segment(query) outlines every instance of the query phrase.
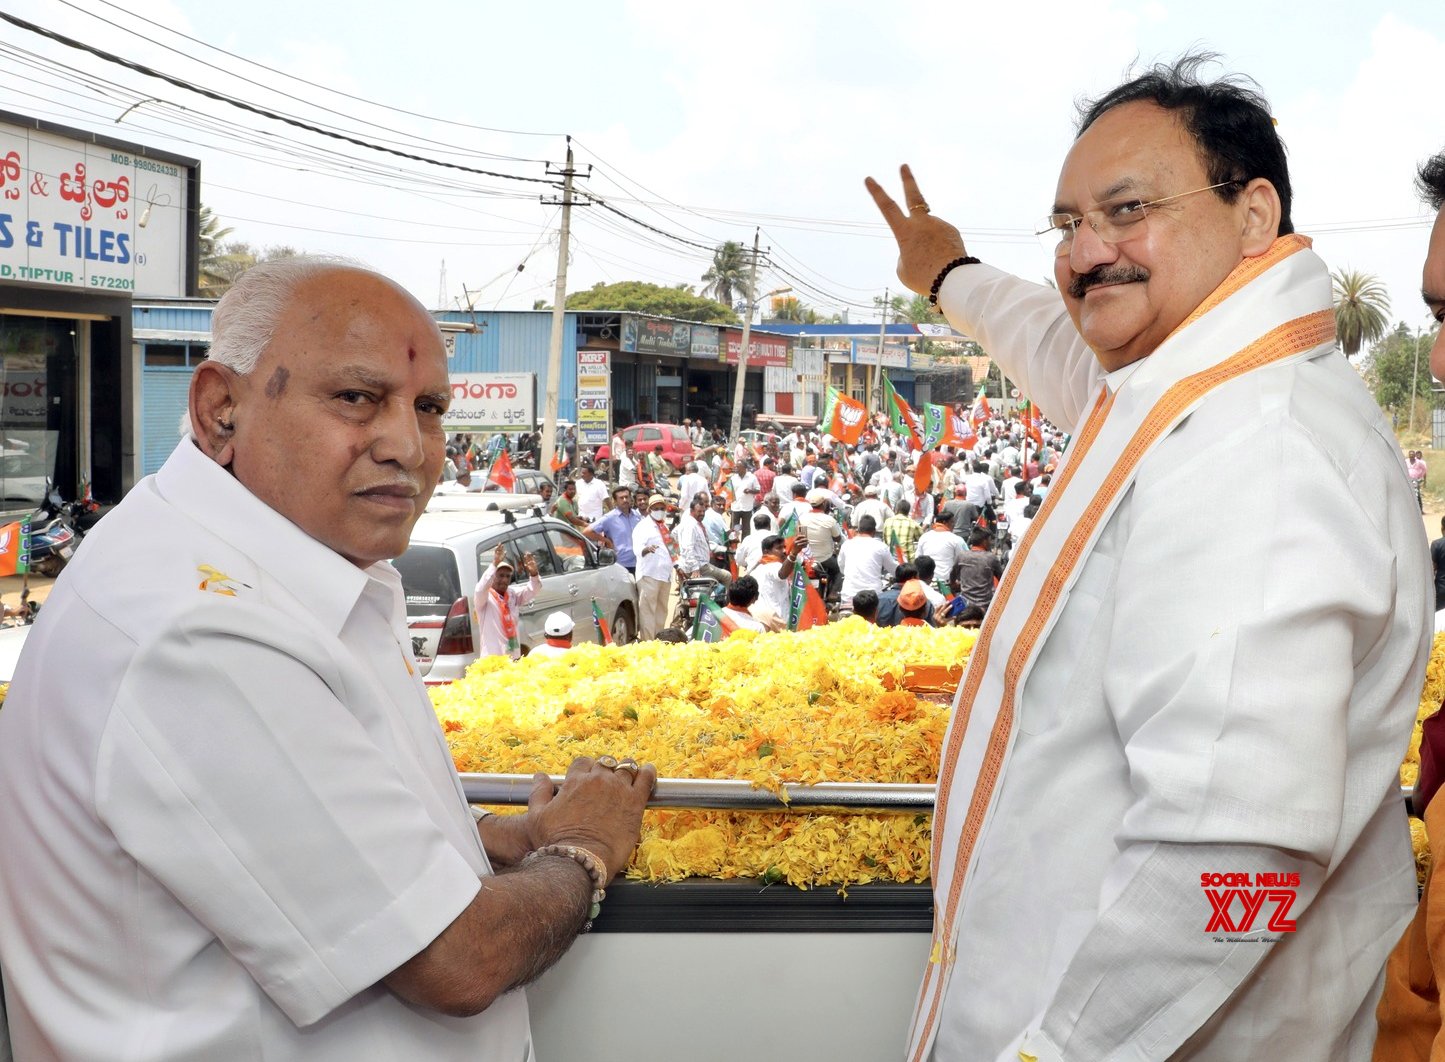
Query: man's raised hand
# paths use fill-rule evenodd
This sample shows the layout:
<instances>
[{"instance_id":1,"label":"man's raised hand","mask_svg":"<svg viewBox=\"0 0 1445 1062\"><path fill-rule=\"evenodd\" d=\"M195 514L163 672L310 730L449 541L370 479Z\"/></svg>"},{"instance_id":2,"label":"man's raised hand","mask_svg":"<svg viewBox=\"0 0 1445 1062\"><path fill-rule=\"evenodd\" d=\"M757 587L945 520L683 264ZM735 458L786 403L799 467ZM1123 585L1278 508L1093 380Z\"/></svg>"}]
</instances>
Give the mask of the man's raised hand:
<instances>
[{"instance_id":1,"label":"man's raised hand","mask_svg":"<svg viewBox=\"0 0 1445 1062\"><path fill-rule=\"evenodd\" d=\"M894 201L872 177L865 178L865 185L890 228L899 246L898 277L908 288L920 294L929 295L931 286L945 265L957 258L968 255L960 231L949 223L932 215L907 164L900 168L904 202L907 212Z\"/></svg>"}]
</instances>

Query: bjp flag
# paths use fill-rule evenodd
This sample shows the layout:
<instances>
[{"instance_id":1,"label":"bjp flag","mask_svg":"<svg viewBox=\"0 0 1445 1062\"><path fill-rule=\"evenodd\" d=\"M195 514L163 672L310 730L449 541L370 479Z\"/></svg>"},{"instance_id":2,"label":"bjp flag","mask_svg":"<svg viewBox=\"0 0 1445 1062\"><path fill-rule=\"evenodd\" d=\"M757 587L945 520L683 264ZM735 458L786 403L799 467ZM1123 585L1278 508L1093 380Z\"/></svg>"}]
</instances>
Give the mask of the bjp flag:
<instances>
[{"instance_id":1,"label":"bjp flag","mask_svg":"<svg viewBox=\"0 0 1445 1062\"><path fill-rule=\"evenodd\" d=\"M832 420L826 427L827 432L847 445L856 445L867 426L868 415L867 409L863 404L839 393L834 404Z\"/></svg>"},{"instance_id":2,"label":"bjp flag","mask_svg":"<svg viewBox=\"0 0 1445 1062\"><path fill-rule=\"evenodd\" d=\"M497 484L504 492L515 492L516 486L516 477L506 450L501 450L491 465L488 475L488 481Z\"/></svg>"},{"instance_id":3,"label":"bjp flag","mask_svg":"<svg viewBox=\"0 0 1445 1062\"><path fill-rule=\"evenodd\" d=\"M826 606L816 588L811 585L805 566L796 563L789 591L789 609L788 626L790 630L800 631L828 623Z\"/></svg>"},{"instance_id":4,"label":"bjp flag","mask_svg":"<svg viewBox=\"0 0 1445 1062\"><path fill-rule=\"evenodd\" d=\"M17 521L0 527L0 576L27 573L29 563L30 525L28 521Z\"/></svg>"}]
</instances>

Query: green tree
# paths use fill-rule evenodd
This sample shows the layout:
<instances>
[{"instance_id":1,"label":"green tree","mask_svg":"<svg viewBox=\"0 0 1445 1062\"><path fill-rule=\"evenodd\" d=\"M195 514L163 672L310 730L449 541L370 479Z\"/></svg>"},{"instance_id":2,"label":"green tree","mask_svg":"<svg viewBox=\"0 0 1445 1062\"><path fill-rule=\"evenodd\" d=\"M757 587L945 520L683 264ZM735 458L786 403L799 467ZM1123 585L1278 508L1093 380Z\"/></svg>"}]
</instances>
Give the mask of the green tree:
<instances>
[{"instance_id":1,"label":"green tree","mask_svg":"<svg viewBox=\"0 0 1445 1062\"><path fill-rule=\"evenodd\" d=\"M1337 339L1346 357L1354 357L1364 345L1377 342L1387 331L1390 306L1388 294L1382 282L1373 274L1342 270L1332 273Z\"/></svg>"},{"instance_id":2,"label":"green tree","mask_svg":"<svg viewBox=\"0 0 1445 1062\"><path fill-rule=\"evenodd\" d=\"M902 304L901 311L902 318L912 324L946 324L944 317L930 302L926 295L916 294Z\"/></svg>"},{"instance_id":3,"label":"green tree","mask_svg":"<svg viewBox=\"0 0 1445 1062\"><path fill-rule=\"evenodd\" d=\"M739 317L728 305L697 295L688 284L666 287L639 281L625 281L612 284L598 284L589 289L571 294L567 297L565 305L568 310L596 310L625 311L706 323L739 323Z\"/></svg>"},{"instance_id":4,"label":"green tree","mask_svg":"<svg viewBox=\"0 0 1445 1062\"><path fill-rule=\"evenodd\" d=\"M815 309L803 303L795 296L775 299L770 311L765 313L764 322L768 321L805 324L832 323L830 319L821 314Z\"/></svg>"},{"instance_id":5,"label":"green tree","mask_svg":"<svg viewBox=\"0 0 1445 1062\"><path fill-rule=\"evenodd\" d=\"M886 316L890 323L900 323L908 320L907 313L909 301L907 296L900 294L891 296L887 301ZM880 311L884 311L884 300L882 296L874 296L872 300L874 307Z\"/></svg>"},{"instance_id":6,"label":"green tree","mask_svg":"<svg viewBox=\"0 0 1445 1062\"><path fill-rule=\"evenodd\" d=\"M1370 349L1363 375L1382 409L1397 411L1407 407L1413 390L1416 397L1429 398L1431 394L1431 376L1428 362L1429 352L1434 341L1435 331L1417 334L1402 321Z\"/></svg>"},{"instance_id":7,"label":"green tree","mask_svg":"<svg viewBox=\"0 0 1445 1062\"><path fill-rule=\"evenodd\" d=\"M220 219L208 206L201 204L198 213L199 220L197 257L198 263L198 286L201 295L209 295L218 293L215 289L222 291L230 284L225 278L229 270L224 258L222 241L234 231L231 227L222 228Z\"/></svg>"},{"instance_id":8,"label":"green tree","mask_svg":"<svg viewBox=\"0 0 1445 1062\"><path fill-rule=\"evenodd\" d=\"M751 299L751 274L752 266L750 252L736 241L726 241L715 249L713 263L701 277L703 283L702 294L730 307L738 302Z\"/></svg>"},{"instance_id":9,"label":"green tree","mask_svg":"<svg viewBox=\"0 0 1445 1062\"><path fill-rule=\"evenodd\" d=\"M288 245L275 245L258 250L247 241L230 241L217 248L201 271L200 292L204 296L218 297L224 294L247 269L262 262L298 256L305 253ZM222 234L232 231L228 228Z\"/></svg>"}]
</instances>

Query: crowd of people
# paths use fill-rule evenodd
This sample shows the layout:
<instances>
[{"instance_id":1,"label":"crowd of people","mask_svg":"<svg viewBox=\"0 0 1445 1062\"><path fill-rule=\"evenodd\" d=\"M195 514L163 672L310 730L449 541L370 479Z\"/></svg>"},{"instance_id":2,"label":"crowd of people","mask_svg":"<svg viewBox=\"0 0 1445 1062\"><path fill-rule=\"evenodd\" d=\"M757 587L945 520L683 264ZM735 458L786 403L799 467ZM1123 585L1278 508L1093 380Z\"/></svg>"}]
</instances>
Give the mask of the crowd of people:
<instances>
[{"instance_id":1,"label":"crowd of people","mask_svg":"<svg viewBox=\"0 0 1445 1062\"><path fill-rule=\"evenodd\" d=\"M587 458L573 478L559 472L560 491L542 488L547 511L613 552L638 583L639 636L647 640L690 622L684 589L691 580L712 579L733 610L746 609L748 620L728 628L780 631L791 626L789 584L795 563L804 567L832 617L859 614L884 627L905 621L896 602L911 581L927 603L921 623L978 627L986 614L1010 553L1039 509L1068 438L1046 421L1036 427L1020 412L976 414L975 444L970 448L940 447L917 474L922 453L880 413L862 440L848 447L822 430L759 433L727 443L706 442L700 459L687 462L680 475L651 453L637 453L630 442L617 439L610 485ZM482 613L493 572L489 567L477 589L478 614ZM855 607L860 593L878 599L878 609ZM689 425L699 440L715 440L717 433Z\"/></svg>"}]
</instances>

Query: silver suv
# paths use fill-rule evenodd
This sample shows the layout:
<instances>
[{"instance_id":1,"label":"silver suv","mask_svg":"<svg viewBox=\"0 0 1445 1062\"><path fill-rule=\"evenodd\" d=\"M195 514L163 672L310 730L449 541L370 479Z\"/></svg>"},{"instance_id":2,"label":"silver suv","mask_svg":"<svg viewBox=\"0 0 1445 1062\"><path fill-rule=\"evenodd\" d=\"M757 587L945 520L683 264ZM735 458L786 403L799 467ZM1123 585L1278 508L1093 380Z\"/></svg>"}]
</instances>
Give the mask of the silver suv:
<instances>
[{"instance_id":1,"label":"silver suv","mask_svg":"<svg viewBox=\"0 0 1445 1062\"><path fill-rule=\"evenodd\" d=\"M458 680L477 656L473 591L499 543L515 566L514 580L526 581L520 559L529 552L536 556L542 588L532 602L518 610L518 632L524 651L544 641L543 625L546 615L559 610L569 613L575 624L575 641L601 641L593 620L592 601L596 599L616 643L625 644L636 638L637 592L631 575L617 563L614 551L595 546L566 523L531 510L469 511L426 511L413 528L408 549L393 562L402 578L413 650L429 685Z\"/></svg>"}]
</instances>

